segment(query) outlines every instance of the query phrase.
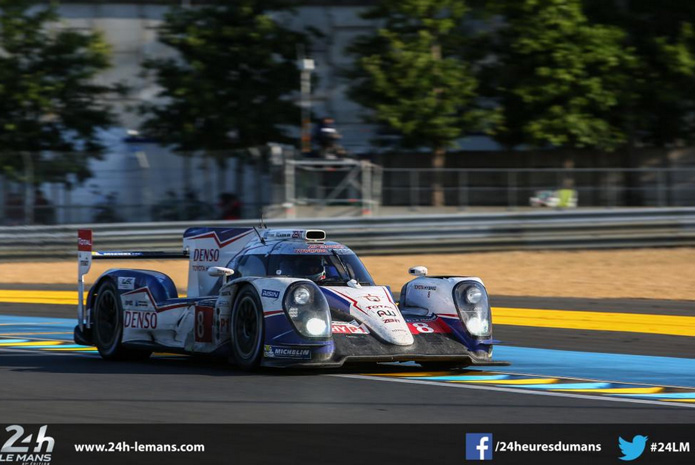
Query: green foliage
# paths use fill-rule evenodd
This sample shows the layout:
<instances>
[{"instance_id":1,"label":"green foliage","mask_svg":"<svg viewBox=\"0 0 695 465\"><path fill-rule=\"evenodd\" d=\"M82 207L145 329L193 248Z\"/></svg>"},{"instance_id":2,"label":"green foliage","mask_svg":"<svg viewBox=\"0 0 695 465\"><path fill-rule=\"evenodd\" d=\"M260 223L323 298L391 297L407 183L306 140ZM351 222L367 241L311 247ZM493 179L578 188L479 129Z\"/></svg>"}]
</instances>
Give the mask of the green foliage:
<instances>
[{"instance_id":1,"label":"green foliage","mask_svg":"<svg viewBox=\"0 0 695 465\"><path fill-rule=\"evenodd\" d=\"M577 148L594 148L611 150L626 142L627 136L624 128L616 119L616 115L631 106L636 97L631 81L638 64L633 49L627 41L625 33L618 27L590 23L582 10L582 0L501 0L496 3L497 12L502 16L502 25L491 33L491 51L494 58L485 70L486 94L500 105L502 120L493 135L499 142L512 147L523 143L535 146L563 146Z\"/></svg>"},{"instance_id":2,"label":"green foliage","mask_svg":"<svg viewBox=\"0 0 695 465\"><path fill-rule=\"evenodd\" d=\"M428 147L434 150L442 150L477 126L483 112L474 106L477 83L470 66L461 57L465 37L460 28L467 9L462 0L385 0L365 13L364 18L380 20L383 25L374 36L360 37L348 50L356 56L356 66L347 73L352 79L350 97L373 111L371 119L388 127L400 135L402 145L408 147Z\"/></svg>"},{"instance_id":3,"label":"green foliage","mask_svg":"<svg viewBox=\"0 0 695 465\"><path fill-rule=\"evenodd\" d=\"M693 143L695 139L695 91L695 3L691 0L670 0L666 2L656 2L652 0L631 0L627 2L618 2L614 0L585 0L587 15L592 21L619 27L627 34L627 38L637 58L638 67L633 72L628 84L635 97L628 108L616 121L628 129L636 142L663 145L679 142Z\"/></svg>"},{"instance_id":4,"label":"green foliage","mask_svg":"<svg viewBox=\"0 0 695 465\"><path fill-rule=\"evenodd\" d=\"M695 141L695 3L691 0L671 0L665 3L648 0L498 0L483 1L385 0L364 15L383 24L377 35L360 39L349 50L357 55L357 66L352 71L352 99L373 110L372 119L397 131L405 145L445 146L483 122L494 139L509 147L517 146L591 148L611 150L629 143L666 144ZM470 32L479 26L471 19L478 15L489 19L482 40ZM481 106L494 106L494 111L475 110L474 102Z\"/></svg>"},{"instance_id":5,"label":"green foliage","mask_svg":"<svg viewBox=\"0 0 695 465\"><path fill-rule=\"evenodd\" d=\"M87 152L96 156L100 148L96 136L97 129L109 126L114 118L102 98L113 89L96 83L94 77L109 66L109 48L99 33L85 33L61 29L55 6L27 0L0 0L0 164L5 173L15 178L23 176L24 164L20 152L32 152L36 183L47 181L62 182L67 173L76 173L79 180L89 176L86 156L58 155L50 157L38 155L44 151Z\"/></svg>"},{"instance_id":6,"label":"green foliage","mask_svg":"<svg viewBox=\"0 0 695 465\"><path fill-rule=\"evenodd\" d=\"M175 58L157 58L147 61L145 66L162 88L158 102L144 105L141 110L147 117L142 129L181 150L221 150L251 147L273 141L288 141L282 125L299 125L299 110L287 97L299 88L299 74L296 63L297 45L307 42L304 34L291 31L278 24L269 14L273 10L281 10L285 4L268 0L240 0L219 5L191 9L175 8L169 12L159 32L161 41L179 52Z\"/></svg>"}]
</instances>

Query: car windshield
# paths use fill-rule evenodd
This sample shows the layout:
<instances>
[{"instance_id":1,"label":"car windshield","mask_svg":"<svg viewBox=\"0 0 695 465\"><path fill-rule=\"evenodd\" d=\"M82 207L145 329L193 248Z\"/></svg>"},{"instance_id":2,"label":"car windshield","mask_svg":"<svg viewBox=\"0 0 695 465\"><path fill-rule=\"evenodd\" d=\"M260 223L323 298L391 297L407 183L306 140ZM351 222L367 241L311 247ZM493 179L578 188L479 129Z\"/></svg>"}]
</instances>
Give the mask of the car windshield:
<instances>
[{"instance_id":1,"label":"car windshield","mask_svg":"<svg viewBox=\"0 0 695 465\"><path fill-rule=\"evenodd\" d=\"M334 253L304 255L302 254L281 254L269 256L268 275L300 277L310 279L320 284L344 284L349 280L354 279L361 284L373 285L373 279L355 254Z\"/></svg>"}]
</instances>

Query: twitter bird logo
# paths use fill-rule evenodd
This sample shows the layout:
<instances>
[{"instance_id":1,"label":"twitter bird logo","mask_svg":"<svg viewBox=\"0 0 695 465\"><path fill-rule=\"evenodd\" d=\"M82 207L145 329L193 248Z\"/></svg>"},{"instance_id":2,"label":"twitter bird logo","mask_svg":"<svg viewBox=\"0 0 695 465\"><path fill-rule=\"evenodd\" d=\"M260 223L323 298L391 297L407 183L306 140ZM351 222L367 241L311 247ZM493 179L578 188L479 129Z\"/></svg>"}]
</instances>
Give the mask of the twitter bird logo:
<instances>
[{"instance_id":1,"label":"twitter bird logo","mask_svg":"<svg viewBox=\"0 0 695 465\"><path fill-rule=\"evenodd\" d=\"M646 442L648 439L648 437L640 435L633 436L632 442L628 442L621 437L619 437L619 447L623 456L618 458L624 461L631 461L639 458L642 454L645 448Z\"/></svg>"}]
</instances>

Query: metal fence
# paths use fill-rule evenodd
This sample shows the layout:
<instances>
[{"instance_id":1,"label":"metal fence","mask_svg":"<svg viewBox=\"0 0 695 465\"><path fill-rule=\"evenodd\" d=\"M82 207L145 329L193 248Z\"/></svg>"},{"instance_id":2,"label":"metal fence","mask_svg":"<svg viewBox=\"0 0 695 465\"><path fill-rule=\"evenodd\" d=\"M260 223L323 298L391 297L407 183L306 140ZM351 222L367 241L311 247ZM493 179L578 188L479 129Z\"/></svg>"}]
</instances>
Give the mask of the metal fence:
<instances>
[{"instance_id":1,"label":"metal fence","mask_svg":"<svg viewBox=\"0 0 695 465\"><path fill-rule=\"evenodd\" d=\"M309 207L320 216L330 206L342 206L355 209L359 215L370 216L378 213L378 208L381 203L383 170L380 166L365 160L343 159L341 160L286 160L282 180L283 185L275 187L284 193L284 216L290 218L297 217L298 207Z\"/></svg>"},{"instance_id":2,"label":"metal fence","mask_svg":"<svg viewBox=\"0 0 695 465\"><path fill-rule=\"evenodd\" d=\"M327 230L329 239L344 243L360 254L445 253L454 252L560 248L565 249L678 246L691 246L695 244L695 208L657 208L617 209L591 209L556 211L540 210L525 212L483 213L468 213L448 215L418 215L354 218L280 219L268 220L268 227L285 228L318 228ZM207 223L183 222L68 226L0 227L0 258L8 260L59 258L75 258L77 229L84 226L94 229L94 247L99 250L155 250L182 251L182 234L186 228L198 226L244 227L257 226L257 221L247 221Z\"/></svg>"},{"instance_id":3,"label":"metal fence","mask_svg":"<svg viewBox=\"0 0 695 465\"><path fill-rule=\"evenodd\" d=\"M282 166L282 148L277 151L270 146L233 152L203 153L174 153L160 147L134 147L123 150L114 150L84 162L93 175L82 181L74 174L60 176L52 172L56 164L53 158L39 153L27 158L33 162L18 166L11 175L0 174L0 225L93 223L214 220L229 217L256 217L262 207L273 203L270 177L272 172L267 166L272 162L276 166ZM237 212L231 215L220 202L222 193L238 204ZM61 159L84 156L80 154L59 154ZM5 159L12 158L11 154L2 154ZM14 157L15 161L23 159Z\"/></svg>"},{"instance_id":4,"label":"metal fence","mask_svg":"<svg viewBox=\"0 0 695 465\"><path fill-rule=\"evenodd\" d=\"M365 162L354 162L349 174L336 169L332 162L301 161L286 164L283 189L286 208L295 207L301 213L292 212L290 216L332 216L330 212L357 215L397 214L411 211L452 212L470 209L507 210L547 207L659 207L695 205L695 168L638 168L634 169L612 168L521 168L513 169L447 168L439 170L430 168L384 168ZM433 205L434 186L440 184L444 200L444 205ZM573 201L564 203L559 200L563 192L570 192ZM347 204L355 207L352 212L338 208ZM341 191L342 195L328 194ZM348 181L353 182L352 191Z\"/></svg>"},{"instance_id":5,"label":"metal fence","mask_svg":"<svg viewBox=\"0 0 695 465\"><path fill-rule=\"evenodd\" d=\"M94 177L82 183L45 183L34 189L30 183L0 177L0 225L100 223L161 221L212 221L227 218L220 203L220 194L229 193L239 202L238 218L259 218L262 211L266 218L287 218L396 215L412 212L445 213L486 210L523 210L531 208L531 199L540 198L536 205L553 206L552 198L561 190L569 190L576 194L578 208L653 207L672 207L695 206L695 167L665 168L520 168L514 169L470 168L444 169L383 167L367 160L299 160L291 149L258 151L258 156L230 157L222 168L212 158L199 155L186 158L170 154L144 154L136 151L114 156L110 164L93 166ZM434 184L440 184L445 205L432 206Z\"/></svg>"},{"instance_id":6,"label":"metal fence","mask_svg":"<svg viewBox=\"0 0 695 465\"><path fill-rule=\"evenodd\" d=\"M579 207L661 206L695 206L695 167L689 168L639 168L633 169L611 168L583 168L567 169L545 168L510 169L445 169L443 173L443 187L446 205L464 209L470 207L501 207L511 209L530 206L530 200L542 191L556 191L562 189L572 189L577 193ZM404 205L415 209L431 205L432 187L437 169L410 169L384 168L383 173L383 205Z\"/></svg>"}]
</instances>

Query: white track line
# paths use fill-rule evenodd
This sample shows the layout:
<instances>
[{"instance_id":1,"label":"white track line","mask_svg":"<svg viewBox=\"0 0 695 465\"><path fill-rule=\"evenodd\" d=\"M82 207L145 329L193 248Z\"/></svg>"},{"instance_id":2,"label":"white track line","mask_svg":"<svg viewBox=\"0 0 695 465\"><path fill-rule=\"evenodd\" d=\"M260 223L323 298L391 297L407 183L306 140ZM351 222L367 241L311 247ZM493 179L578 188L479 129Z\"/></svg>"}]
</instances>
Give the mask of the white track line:
<instances>
[{"instance_id":1,"label":"white track line","mask_svg":"<svg viewBox=\"0 0 695 465\"><path fill-rule=\"evenodd\" d=\"M509 375L513 375L526 376L538 378L555 378L563 380L598 382L604 383L617 384L642 386L651 387L658 387L682 389L695 391L695 386L683 386L663 384L654 384L642 382L628 381L618 381L602 379L572 377L568 376L559 376L545 375L522 372L498 371L494 369L494 373Z\"/></svg>"},{"instance_id":2,"label":"white track line","mask_svg":"<svg viewBox=\"0 0 695 465\"><path fill-rule=\"evenodd\" d=\"M479 390L483 390L521 394L582 399L583 400L606 401L676 407L695 408L695 404L673 402L655 401L643 399L619 398L595 395L580 394L556 392L548 392L491 386L487 386L416 380L410 379L390 378L375 376L341 374L329 375L330 376L355 379L403 383L433 386Z\"/></svg>"},{"instance_id":3,"label":"white track line","mask_svg":"<svg viewBox=\"0 0 695 465\"><path fill-rule=\"evenodd\" d=\"M23 355L27 356L48 355L65 355L68 351L45 351L38 349L16 349L0 348L0 354L5 355ZM81 354L77 351L75 352L68 352L71 354Z\"/></svg>"}]
</instances>

